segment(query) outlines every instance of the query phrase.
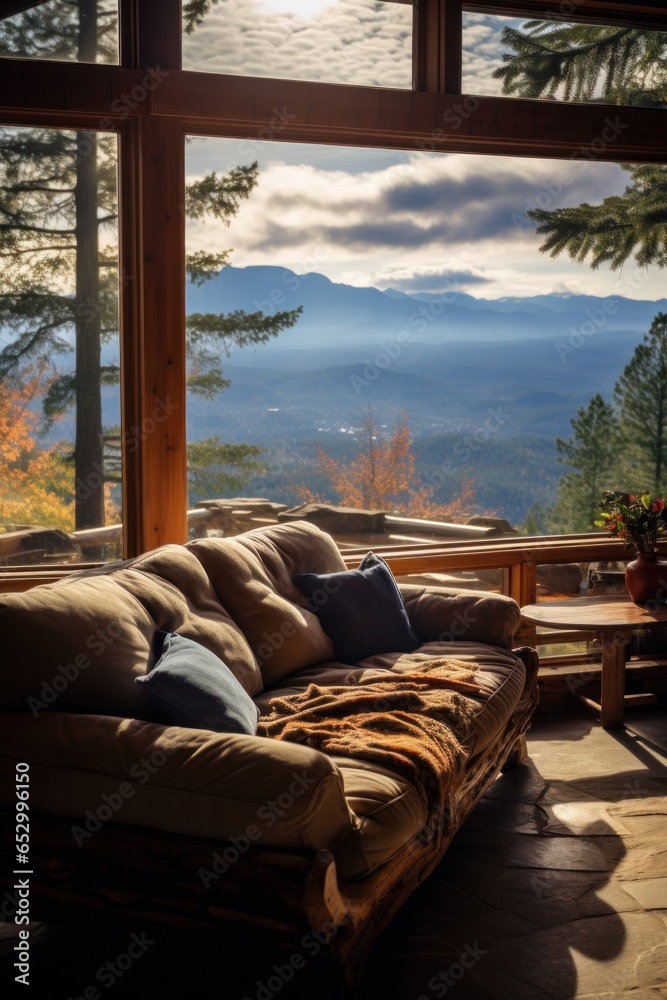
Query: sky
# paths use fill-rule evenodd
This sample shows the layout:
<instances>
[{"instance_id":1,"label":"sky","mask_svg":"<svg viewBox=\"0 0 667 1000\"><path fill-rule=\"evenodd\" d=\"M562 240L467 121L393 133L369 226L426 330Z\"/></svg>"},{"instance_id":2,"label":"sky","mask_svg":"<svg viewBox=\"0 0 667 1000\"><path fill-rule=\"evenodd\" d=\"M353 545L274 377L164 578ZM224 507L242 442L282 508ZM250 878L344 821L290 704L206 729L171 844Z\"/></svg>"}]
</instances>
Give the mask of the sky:
<instances>
[{"instance_id":1,"label":"sky","mask_svg":"<svg viewBox=\"0 0 667 1000\"><path fill-rule=\"evenodd\" d=\"M598 202L604 197L624 191L629 174L616 164L582 160L557 160L434 153L419 149L379 150L280 142L280 134L290 110L281 106L272 127L274 139L192 139L187 150L189 179L258 161L259 183L228 227L212 220L189 225L188 250L234 248L231 263L238 267L261 264L282 265L300 273L317 271L346 284L438 293L454 288L485 298L552 293L620 294L629 298L654 299L667 295L664 278L655 268L647 273L628 263L621 272L593 270L566 257L551 258L539 252L540 241L526 210ZM204 24L185 39L184 66L203 70L409 88L411 72L411 4L347 0L223 0L213 7ZM504 23L520 26L522 20L470 14L465 19L464 93L499 93L499 83L491 75L498 63L499 33Z\"/></svg>"}]
</instances>

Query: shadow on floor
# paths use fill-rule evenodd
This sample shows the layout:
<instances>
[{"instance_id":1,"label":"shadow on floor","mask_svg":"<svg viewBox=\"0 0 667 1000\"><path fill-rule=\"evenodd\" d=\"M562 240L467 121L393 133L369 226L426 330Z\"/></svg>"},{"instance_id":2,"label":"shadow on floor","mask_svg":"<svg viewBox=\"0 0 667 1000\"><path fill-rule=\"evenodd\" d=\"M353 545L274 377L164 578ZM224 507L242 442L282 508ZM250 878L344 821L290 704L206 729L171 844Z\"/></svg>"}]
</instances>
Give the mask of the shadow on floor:
<instances>
[{"instance_id":1,"label":"shadow on floor","mask_svg":"<svg viewBox=\"0 0 667 1000\"><path fill-rule=\"evenodd\" d=\"M445 996L460 1000L566 1000L595 994L597 1000L640 1000L667 995L667 949L661 905L667 886L664 856L667 773L662 763L630 733L612 737L587 718L575 718L566 725L541 724L527 763L498 779L476 807L433 874L412 896L373 947L360 996L367 1000L431 1000ZM261 946L250 927L214 935L181 931L167 927L122 927L86 914L75 927L39 925L31 936L31 987L22 993L31 1000L98 1000L102 997L168 1000L339 1000L342 991L332 971L315 965L296 971L290 968L290 953ZM0 933L0 982L4 991L13 981L11 942Z\"/></svg>"}]
</instances>

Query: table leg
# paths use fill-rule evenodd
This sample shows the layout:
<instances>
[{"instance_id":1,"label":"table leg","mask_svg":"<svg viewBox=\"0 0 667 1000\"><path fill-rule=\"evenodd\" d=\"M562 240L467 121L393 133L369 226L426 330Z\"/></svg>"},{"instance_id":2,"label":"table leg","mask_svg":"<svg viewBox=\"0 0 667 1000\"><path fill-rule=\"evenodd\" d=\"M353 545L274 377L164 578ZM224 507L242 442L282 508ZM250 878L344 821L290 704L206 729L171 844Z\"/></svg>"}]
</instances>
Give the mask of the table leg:
<instances>
[{"instance_id":1,"label":"table leg","mask_svg":"<svg viewBox=\"0 0 667 1000\"><path fill-rule=\"evenodd\" d=\"M601 722L604 729L623 729L625 680L626 651L631 633L618 631L613 635L601 634L602 661L601 666Z\"/></svg>"}]
</instances>

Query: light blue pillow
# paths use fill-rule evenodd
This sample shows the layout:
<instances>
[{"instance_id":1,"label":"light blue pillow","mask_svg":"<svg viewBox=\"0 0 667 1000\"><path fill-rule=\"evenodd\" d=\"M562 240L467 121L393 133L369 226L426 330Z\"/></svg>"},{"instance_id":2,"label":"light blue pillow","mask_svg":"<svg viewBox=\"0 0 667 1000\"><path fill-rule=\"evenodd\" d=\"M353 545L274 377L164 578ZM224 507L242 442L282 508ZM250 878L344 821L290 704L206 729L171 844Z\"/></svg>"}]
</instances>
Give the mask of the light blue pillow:
<instances>
[{"instance_id":1,"label":"light blue pillow","mask_svg":"<svg viewBox=\"0 0 667 1000\"><path fill-rule=\"evenodd\" d=\"M160 631L156 633L153 645L154 655L159 657L150 671L134 680L141 686L153 705L158 721L165 724L230 733L256 735L259 710L232 672L219 657L198 643L174 633Z\"/></svg>"}]
</instances>

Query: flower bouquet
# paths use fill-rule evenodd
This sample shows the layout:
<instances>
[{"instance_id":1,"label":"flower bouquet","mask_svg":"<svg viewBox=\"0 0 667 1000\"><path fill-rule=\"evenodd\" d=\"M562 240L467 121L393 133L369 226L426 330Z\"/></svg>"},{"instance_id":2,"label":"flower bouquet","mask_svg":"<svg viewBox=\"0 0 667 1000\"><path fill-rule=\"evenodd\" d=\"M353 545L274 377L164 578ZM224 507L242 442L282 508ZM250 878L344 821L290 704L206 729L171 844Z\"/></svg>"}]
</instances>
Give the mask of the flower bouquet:
<instances>
[{"instance_id":1,"label":"flower bouquet","mask_svg":"<svg viewBox=\"0 0 667 1000\"><path fill-rule=\"evenodd\" d=\"M663 498L654 498L649 494L636 495L615 491L606 491L600 505L602 511L601 520L594 522L597 526L604 527L615 537L620 538L628 547L634 547L639 554L654 555L658 538L667 532L667 508Z\"/></svg>"},{"instance_id":2,"label":"flower bouquet","mask_svg":"<svg viewBox=\"0 0 667 1000\"><path fill-rule=\"evenodd\" d=\"M640 604L652 601L662 604L667 603L667 563L658 560L656 549L658 539L667 533L667 507L664 499L645 493L641 495L628 494L618 491L607 491L600 502L601 520L594 522L597 526L606 528L610 534L636 550L637 557L626 566L625 576L627 589L633 601Z\"/></svg>"}]
</instances>

